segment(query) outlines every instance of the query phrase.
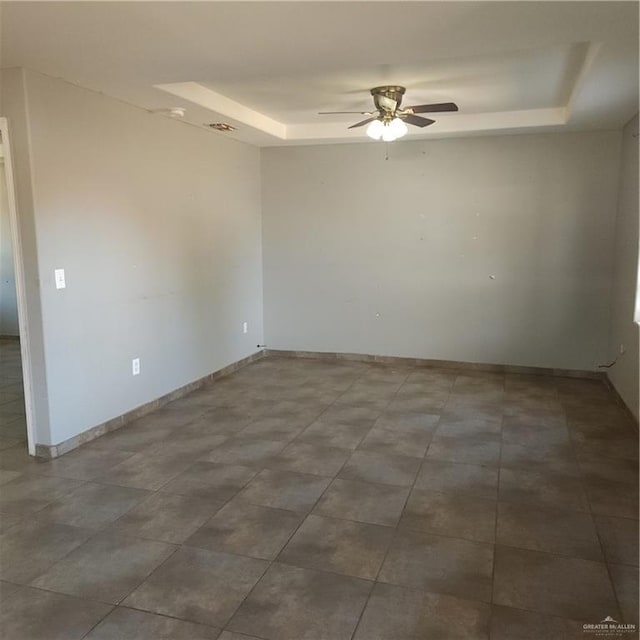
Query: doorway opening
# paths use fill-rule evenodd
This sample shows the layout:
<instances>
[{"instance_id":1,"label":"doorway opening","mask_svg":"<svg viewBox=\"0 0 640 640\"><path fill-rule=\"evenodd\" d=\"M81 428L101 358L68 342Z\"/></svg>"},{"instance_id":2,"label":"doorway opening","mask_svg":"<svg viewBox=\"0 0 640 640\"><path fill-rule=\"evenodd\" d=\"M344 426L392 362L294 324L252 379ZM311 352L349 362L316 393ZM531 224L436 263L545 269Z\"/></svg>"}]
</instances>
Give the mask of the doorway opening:
<instances>
[{"instance_id":1,"label":"doorway opening","mask_svg":"<svg viewBox=\"0 0 640 640\"><path fill-rule=\"evenodd\" d=\"M0 118L0 450L16 447L26 447L30 455L35 455L35 443L31 396L31 376L22 248L16 203L8 124L6 118Z\"/></svg>"}]
</instances>

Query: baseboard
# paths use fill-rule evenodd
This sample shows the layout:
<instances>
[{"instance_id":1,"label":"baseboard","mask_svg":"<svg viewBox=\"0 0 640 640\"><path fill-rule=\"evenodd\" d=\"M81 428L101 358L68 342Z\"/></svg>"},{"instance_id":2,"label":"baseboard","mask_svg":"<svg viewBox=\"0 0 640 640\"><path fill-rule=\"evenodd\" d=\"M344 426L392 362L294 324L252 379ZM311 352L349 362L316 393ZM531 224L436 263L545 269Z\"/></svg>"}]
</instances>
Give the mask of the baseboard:
<instances>
[{"instance_id":1,"label":"baseboard","mask_svg":"<svg viewBox=\"0 0 640 640\"><path fill-rule=\"evenodd\" d=\"M534 375L551 375L561 377L582 378L600 380L604 381L607 377L603 373L595 371L562 369L499 364L477 363L457 361L362 354L282 350L266 349L266 355L271 356L291 358L304 358L326 360L341 360L387 364L402 366L433 368L441 368L457 370L482 371L498 373L504 373Z\"/></svg>"},{"instance_id":2,"label":"baseboard","mask_svg":"<svg viewBox=\"0 0 640 640\"><path fill-rule=\"evenodd\" d=\"M118 429L169 403L186 395L219 378L230 374L251 363L264 357L304 358L331 361L352 361L404 366L445 369L533 375L550 375L562 377L581 378L600 380L612 388L619 399L619 395L605 374L601 372L483 363L362 354L264 349L236 362L110 420L95 426L61 443L54 445L46 445L36 444L36 456L48 459L56 458L107 433ZM625 403L620 399L621 404L632 415Z\"/></svg>"},{"instance_id":3,"label":"baseboard","mask_svg":"<svg viewBox=\"0 0 640 640\"><path fill-rule=\"evenodd\" d=\"M48 445L36 444L35 455L45 459L52 459L60 456L109 432L119 429L127 424L148 414L173 401L183 397L219 378L229 375L253 362L265 357L265 351L262 350L179 388L158 398L141 405L130 411L93 427L56 445Z\"/></svg>"}]
</instances>

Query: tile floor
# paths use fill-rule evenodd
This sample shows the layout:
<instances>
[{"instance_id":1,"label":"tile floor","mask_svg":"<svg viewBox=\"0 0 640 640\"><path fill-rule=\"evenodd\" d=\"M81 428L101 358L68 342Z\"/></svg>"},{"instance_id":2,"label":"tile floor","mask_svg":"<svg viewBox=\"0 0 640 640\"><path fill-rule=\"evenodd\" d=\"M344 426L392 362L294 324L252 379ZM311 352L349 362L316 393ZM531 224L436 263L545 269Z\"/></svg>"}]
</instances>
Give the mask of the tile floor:
<instances>
[{"instance_id":1,"label":"tile floor","mask_svg":"<svg viewBox=\"0 0 640 640\"><path fill-rule=\"evenodd\" d=\"M609 617L628 622L638 622L638 432L603 384L586 380L391 367L354 362L267 358L52 462L39 462L27 457L16 403L20 383L3 372L1 393L0 509L3 533L0 539L0 630L10 640L205 640L420 640L567 640L586 637L581 626ZM20 357L10 350L2 355L4 363Z\"/></svg>"},{"instance_id":2,"label":"tile floor","mask_svg":"<svg viewBox=\"0 0 640 640\"><path fill-rule=\"evenodd\" d=\"M0 450L26 442L26 428L20 350L20 342L16 339L0 338Z\"/></svg>"}]
</instances>

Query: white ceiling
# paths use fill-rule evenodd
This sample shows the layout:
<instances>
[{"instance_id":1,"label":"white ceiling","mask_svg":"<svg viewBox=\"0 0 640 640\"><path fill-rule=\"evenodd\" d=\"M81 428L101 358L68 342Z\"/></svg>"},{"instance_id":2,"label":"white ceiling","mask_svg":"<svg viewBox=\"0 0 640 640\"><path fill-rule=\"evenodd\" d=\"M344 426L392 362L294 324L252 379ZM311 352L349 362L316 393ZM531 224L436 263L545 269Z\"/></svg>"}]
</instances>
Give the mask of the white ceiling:
<instances>
[{"instance_id":1,"label":"white ceiling","mask_svg":"<svg viewBox=\"0 0 640 640\"><path fill-rule=\"evenodd\" d=\"M470 134L571 129L621 128L638 110L638 2L237 2L4 2L0 4L2 24L1 67L24 66L112 96L149 110L186 107L185 121L198 126L223 121L238 127L233 133L211 132L263 146L367 140L363 129L346 129L362 116L319 116L317 111L371 109L370 87L396 83L408 87L403 105L450 101L458 103L460 112L433 115L437 123L423 130L411 126L408 139Z\"/></svg>"}]
</instances>

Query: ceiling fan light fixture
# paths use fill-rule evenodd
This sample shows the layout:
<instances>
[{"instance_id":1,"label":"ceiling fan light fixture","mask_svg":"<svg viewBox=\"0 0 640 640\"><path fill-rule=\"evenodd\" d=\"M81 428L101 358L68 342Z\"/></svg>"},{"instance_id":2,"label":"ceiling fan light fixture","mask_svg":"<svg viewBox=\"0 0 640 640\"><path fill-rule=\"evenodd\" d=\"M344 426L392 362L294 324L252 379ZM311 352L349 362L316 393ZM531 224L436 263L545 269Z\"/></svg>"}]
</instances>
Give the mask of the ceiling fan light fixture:
<instances>
[{"instance_id":1,"label":"ceiling fan light fixture","mask_svg":"<svg viewBox=\"0 0 640 640\"><path fill-rule=\"evenodd\" d=\"M387 128L391 132L393 136L393 140L400 138L407 134L408 130L407 126L402 119L396 117L389 123Z\"/></svg>"},{"instance_id":2,"label":"ceiling fan light fixture","mask_svg":"<svg viewBox=\"0 0 640 640\"><path fill-rule=\"evenodd\" d=\"M395 118L389 121L385 121L377 119L371 122L367 127L366 132L368 136L375 140L381 140L388 142L394 141L404 136L408 131L406 124L399 118Z\"/></svg>"},{"instance_id":3,"label":"ceiling fan light fixture","mask_svg":"<svg viewBox=\"0 0 640 640\"><path fill-rule=\"evenodd\" d=\"M374 120L367 126L366 133L369 137L375 140L380 140L383 134L385 127L382 121L378 119Z\"/></svg>"}]
</instances>

